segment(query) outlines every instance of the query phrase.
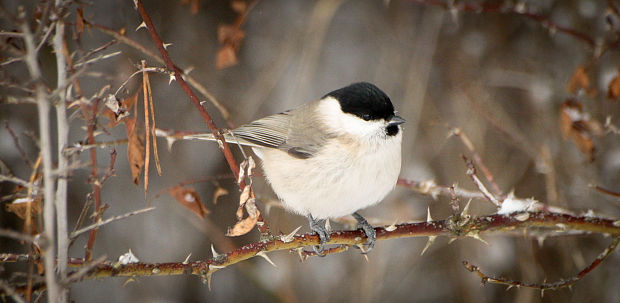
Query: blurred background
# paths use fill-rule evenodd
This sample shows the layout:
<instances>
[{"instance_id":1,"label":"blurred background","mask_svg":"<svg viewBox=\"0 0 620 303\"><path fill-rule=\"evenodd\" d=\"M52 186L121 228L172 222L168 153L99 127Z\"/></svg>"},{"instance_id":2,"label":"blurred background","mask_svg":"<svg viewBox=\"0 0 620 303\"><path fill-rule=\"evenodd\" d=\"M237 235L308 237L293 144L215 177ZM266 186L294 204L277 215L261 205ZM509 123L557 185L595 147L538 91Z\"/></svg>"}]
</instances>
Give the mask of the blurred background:
<instances>
[{"instance_id":1,"label":"blurred background","mask_svg":"<svg viewBox=\"0 0 620 303\"><path fill-rule=\"evenodd\" d=\"M414 181L432 181L475 191L460 154L471 154L457 137L449 136L451 127L459 127L470 139L503 191L581 213L590 210L603 217L619 218L620 200L591 188L594 184L619 191L620 147L617 134L607 132L606 117L616 124L619 116L617 101L608 97L608 85L618 73L619 53L616 44L620 19L605 1L463 1L464 6L444 7L444 1L358 1L330 0L308 1L273 0L250 3L245 17L233 8L239 1L144 1L145 6L176 64L204 86L230 113L230 123L237 125L317 99L330 91L360 80L374 83L390 96L399 114L405 119L402 178ZM210 292L197 276L114 278L82 281L73 285L70 298L76 302L190 302L199 301L306 302L619 302L618 251L571 289L546 292L541 299L540 291L481 284L479 278L462 267L463 259L477 265L489 274L538 283L572 277L590 263L612 240L603 236L548 237L545 241L522 234L482 234L488 244L469 238L451 242L441 237L421 256L427 237L379 241L367 260L356 249L302 262L294 251L269 254L277 268L257 257L214 273ZM165 139L158 140L163 175L158 177L151 165L149 195L133 184L124 145L117 145L116 176L108 180L102 190L102 201L110 206L103 217L123 214L152 204L156 210L101 227L94 248L94 257L105 255L112 261L130 249L142 262L181 262L191 253L190 261L211 258L211 244L219 253L259 240L257 230L241 237L225 238L226 229L234 224L239 194L232 178L193 184L210 213L203 221L164 192L182 182L230 172L215 143L178 141L168 150ZM381 204L361 211L371 222L378 225L426 220L427 207L435 220L447 218L451 213L448 197L433 197L399 186ZM157 126L168 130L208 132L205 123L176 83L168 84L168 75L151 74ZM162 66L136 49L119 42L102 53L123 52L93 65L80 81L85 96L90 97L109 84L113 93L128 78L144 58L149 66ZM80 4L85 20L118 31L125 28L127 36L153 51L157 51L146 29L135 30L142 21L131 1L109 0ZM301 232L309 232L306 219L283 211L263 178L255 177L259 206L273 234L288 233L302 225ZM3 100L0 104L0 120L9 122L31 160L37 158L37 146L27 133L38 133L35 105L15 105ZM581 152L579 140L565 140L560 123L562 104L569 98L579 101L590 124L594 152ZM70 229L74 225L91 188L88 181L88 152L75 157L81 164L69 181ZM0 132L0 158L16 176L26 179L31 175L3 122ZM70 38L69 48L81 55L112 40L110 36L87 25L79 40ZM221 49L231 46L218 40L218 28L236 23L243 36L226 56ZM50 47L44 46L40 60L47 83L55 83L55 59ZM3 80L29 81L23 62L1 66ZM70 142L85 141L86 133L78 110L72 108ZM0 211L0 228L22 229L22 220L2 207ZM3 1L4 10L14 14L21 4L31 16L37 1ZM584 66L588 83L578 90L568 86L578 66ZM495 213L495 208L485 200L473 200L470 211L474 215ZM127 138L122 125L97 136L98 142ZM20 243L2 238L0 252L27 252ZM97 149L100 173L109 165L111 147ZM219 127L227 127L226 119L211 102L204 103ZM83 258L86 234L73 245L69 256ZM5 279L26 267L15 264L2 264ZM142 84L134 77L120 96L126 97ZM230 191L215 204L212 198L218 186ZM10 183L0 183L0 194L5 197L15 188ZM332 221L333 229L351 229L350 224ZM15 30L4 16L1 21L3 31ZM15 92L3 85L0 94L9 96ZM75 5L66 20L76 20ZM67 29L69 38L76 30Z\"/></svg>"}]
</instances>

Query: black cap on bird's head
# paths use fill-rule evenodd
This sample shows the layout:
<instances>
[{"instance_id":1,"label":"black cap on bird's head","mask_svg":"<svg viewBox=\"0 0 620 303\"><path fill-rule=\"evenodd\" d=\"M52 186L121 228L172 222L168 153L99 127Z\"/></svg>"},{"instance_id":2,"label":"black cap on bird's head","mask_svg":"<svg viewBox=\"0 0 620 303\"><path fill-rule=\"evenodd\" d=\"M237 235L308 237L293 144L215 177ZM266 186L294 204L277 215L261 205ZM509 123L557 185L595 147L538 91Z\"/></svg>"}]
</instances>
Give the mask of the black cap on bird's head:
<instances>
[{"instance_id":1,"label":"black cap on bird's head","mask_svg":"<svg viewBox=\"0 0 620 303\"><path fill-rule=\"evenodd\" d=\"M352 114L364 120L383 120L388 121L392 120L395 115L394 108L390 99L385 93L373 84L365 82L359 82L333 91L327 94L323 97L334 97L340 104L341 110L346 113Z\"/></svg>"}]
</instances>

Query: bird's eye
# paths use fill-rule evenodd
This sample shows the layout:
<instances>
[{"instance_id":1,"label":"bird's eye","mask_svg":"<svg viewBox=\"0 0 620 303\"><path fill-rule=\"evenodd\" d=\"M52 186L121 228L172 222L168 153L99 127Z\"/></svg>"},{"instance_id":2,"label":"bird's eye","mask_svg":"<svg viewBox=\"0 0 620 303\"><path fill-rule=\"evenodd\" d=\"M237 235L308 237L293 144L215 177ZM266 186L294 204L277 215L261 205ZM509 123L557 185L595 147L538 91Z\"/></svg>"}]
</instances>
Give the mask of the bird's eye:
<instances>
[{"instance_id":1,"label":"bird's eye","mask_svg":"<svg viewBox=\"0 0 620 303\"><path fill-rule=\"evenodd\" d=\"M393 136L399 133L399 127L397 125L391 124L392 125L388 125L386 129L386 134L389 136Z\"/></svg>"},{"instance_id":2,"label":"bird's eye","mask_svg":"<svg viewBox=\"0 0 620 303\"><path fill-rule=\"evenodd\" d=\"M367 121L371 120L371 118L370 114L363 114L362 117L365 121Z\"/></svg>"}]
</instances>

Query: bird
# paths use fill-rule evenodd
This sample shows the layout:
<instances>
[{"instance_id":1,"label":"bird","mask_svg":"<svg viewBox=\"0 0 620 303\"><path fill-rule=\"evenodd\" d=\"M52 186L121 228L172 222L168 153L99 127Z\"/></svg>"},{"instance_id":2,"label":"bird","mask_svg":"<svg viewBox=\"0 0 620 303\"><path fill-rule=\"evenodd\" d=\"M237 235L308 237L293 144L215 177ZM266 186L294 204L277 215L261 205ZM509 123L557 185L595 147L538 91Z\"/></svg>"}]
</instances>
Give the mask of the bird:
<instances>
[{"instance_id":1,"label":"bird","mask_svg":"<svg viewBox=\"0 0 620 303\"><path fill-rule=\"evenodd\" d=\"M308 219L310 229L319 236L320 245L313 247L317 255L322 255L324 246L331 236L325 227L325 220L352 215L367 237L365 254L374 248L376 240L376 231L358 211L378 203L395 187L401 168L402 125L406 121L398 115L388 95L372 83L358 82L327 93L319 99L293 109L259 119L228 131L224 136L226 142L249 146L260 159L264 175L286 210L304 216ZM215 140L213 134L190 135L191 139Z\"/></svg>"}]
</instances>

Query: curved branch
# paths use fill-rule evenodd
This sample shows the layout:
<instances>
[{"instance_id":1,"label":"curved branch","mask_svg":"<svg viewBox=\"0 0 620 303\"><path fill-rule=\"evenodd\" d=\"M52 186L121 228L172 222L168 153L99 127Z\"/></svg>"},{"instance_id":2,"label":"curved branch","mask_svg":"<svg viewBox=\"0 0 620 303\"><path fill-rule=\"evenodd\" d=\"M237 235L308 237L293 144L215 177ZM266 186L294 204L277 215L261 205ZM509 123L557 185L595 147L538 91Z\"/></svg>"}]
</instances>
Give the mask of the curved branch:
<instances>
[{"instance_id":1,"label":"curved branch","mask_svg":"<svg viewBox=\"0 0 620 303\"><path fill-rule=\"evenodd\" d=\"M477 237L480 232L509 231L518 228L543 228L558 231L579 231L620 236L620 221L598 218L543 212L519 212L508 215L491 215L472 218L460 215L454 216L444 220L401 224L385 228L381 227L375 228L377 235L377 240L418 237L435 236L464 237L464 236ZM189 274L196 275L206 278L218 270L251 258L258 255L276 251L300 249L304 247L319 244L319 237L314 234L295 235L290 241L284 241L279 238L268 241L251 243L227 253L215 256L211 259L191 262L157 263L144 263L120 264L116 262L104 262L93 269L85 278L142 276L180 275ZM362 244L365 240L363 231L359 230L333 232L327 244L337 244L349 246ZM84 263L74 259L69 263L74 266L80 266ZM341 252L347 249L338 248L333 252Z\"/></svg>"}]
</instances>

